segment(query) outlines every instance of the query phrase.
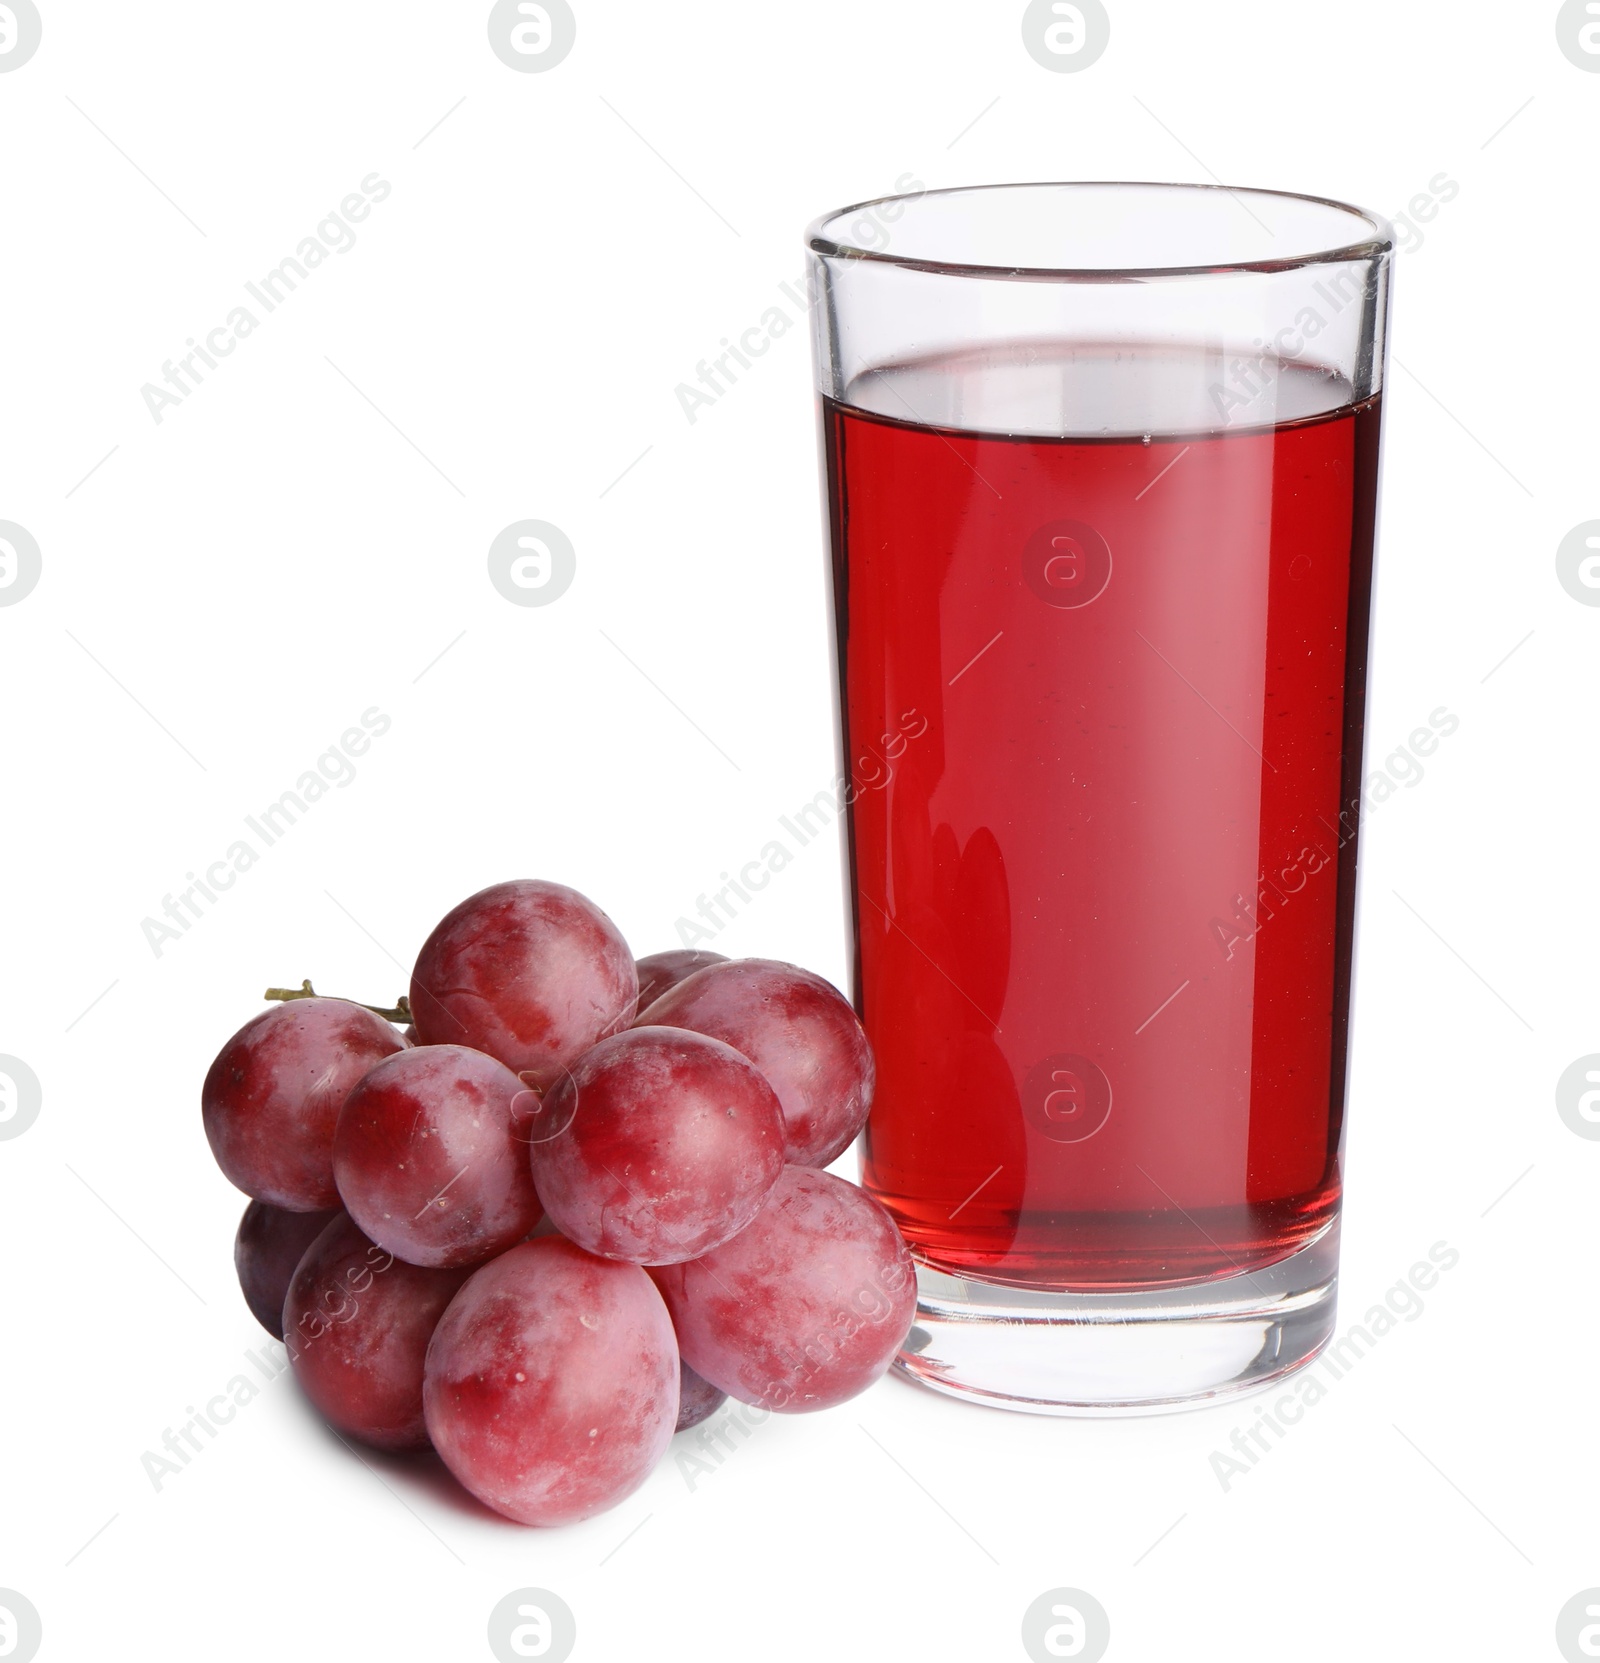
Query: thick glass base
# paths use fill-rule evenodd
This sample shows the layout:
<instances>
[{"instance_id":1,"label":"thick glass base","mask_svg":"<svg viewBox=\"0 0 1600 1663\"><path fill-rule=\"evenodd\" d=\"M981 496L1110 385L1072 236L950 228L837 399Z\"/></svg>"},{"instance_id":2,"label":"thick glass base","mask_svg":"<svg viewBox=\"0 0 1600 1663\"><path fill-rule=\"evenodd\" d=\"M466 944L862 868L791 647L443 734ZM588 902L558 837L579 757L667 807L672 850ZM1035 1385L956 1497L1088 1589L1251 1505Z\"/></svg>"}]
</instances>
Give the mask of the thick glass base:
<instances>
[{"instance_id":1,"label":"thick glass base","mask_svg":"<svg viewBox=\"0 0 1600 1663\"><path fill-rule=\"evenodd\" d=\"M1330 1339L1337 1309L1338 1221L1308 1245L1271 1266L1237 1275L1143 1292L1117 1293L1035 1292L947 1274L920 1263L918 1316L894 1365L897 1371L937 1391L997 1407L1036 1413L1085 1416L1150 1414L1203 1406L1264 1387L1310 1362Z\"/></svg>"}]
</instances>

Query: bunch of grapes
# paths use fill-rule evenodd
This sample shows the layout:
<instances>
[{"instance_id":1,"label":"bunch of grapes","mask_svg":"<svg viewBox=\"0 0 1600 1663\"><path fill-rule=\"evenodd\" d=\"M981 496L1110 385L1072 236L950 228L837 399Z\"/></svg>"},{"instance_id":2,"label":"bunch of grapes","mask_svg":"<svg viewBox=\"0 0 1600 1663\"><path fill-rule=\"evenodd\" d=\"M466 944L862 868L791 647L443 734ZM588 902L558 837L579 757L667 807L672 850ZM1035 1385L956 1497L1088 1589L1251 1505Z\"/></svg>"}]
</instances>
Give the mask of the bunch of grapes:
<instances>
[{"instance_id":1,"label":"bunch of grapes","mask_svg":"<svg viewBox=\"0 0 1600 1663\"><path fill-rule=\"evenodd\" d=\"M675 951L636 961L610 918L571 888L520 880L487 888L449 912L421 948L407 999L389 1013L310 992L288 997L245 1025L216 1057L203 1086L204 1129L223 1174L249 1196L234 1251L249 1309L286 1346L304 1392L339 1433L387 1450L434 1449L465 1488L509 1519L543 1526L585 1518L617 1503L643 1483L674 1435L710 1416L727 1396L780 1413L840 1404L880 1378L907 1336L917 1298L911 1259L888 1213L856 1187L821 1170L856 1138L870 1107L875 1067L852 1008L825 980L786 963Z\"/></svg>"}]
</instances>

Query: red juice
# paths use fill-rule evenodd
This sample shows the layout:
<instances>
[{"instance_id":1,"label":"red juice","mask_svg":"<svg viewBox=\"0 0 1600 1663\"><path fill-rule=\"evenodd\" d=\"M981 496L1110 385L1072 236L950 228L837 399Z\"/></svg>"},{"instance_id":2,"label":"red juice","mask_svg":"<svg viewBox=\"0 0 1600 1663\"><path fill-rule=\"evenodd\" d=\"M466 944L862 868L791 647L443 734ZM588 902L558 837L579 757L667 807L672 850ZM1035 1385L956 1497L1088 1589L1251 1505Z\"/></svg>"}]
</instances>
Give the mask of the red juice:
<instances>
[{"instance_id":1,"label":"red juice","mask_svg":"<svg viewBox=\"0 0 1600 1663\"><path fill-rule=\"evenodd\" d=\"M875 787L854 792L847 819L859 1008L878 1057L878 1090L865 1142L863 1182L892 1212L918 1258L951 1274L1039 1289L1121 1290L1228 1276L1282 1259L1317 1236L1337 1211L1380 400L1353 404L1330 371L1282 362L1273 387L1245 389L1265 420L1223 419L1247 394L1218 394L1215 357L1201 350L1099 344L948 356L879 372L863 396L824 401L844 756L874 759Z\"/></svg>"}]
</instances>

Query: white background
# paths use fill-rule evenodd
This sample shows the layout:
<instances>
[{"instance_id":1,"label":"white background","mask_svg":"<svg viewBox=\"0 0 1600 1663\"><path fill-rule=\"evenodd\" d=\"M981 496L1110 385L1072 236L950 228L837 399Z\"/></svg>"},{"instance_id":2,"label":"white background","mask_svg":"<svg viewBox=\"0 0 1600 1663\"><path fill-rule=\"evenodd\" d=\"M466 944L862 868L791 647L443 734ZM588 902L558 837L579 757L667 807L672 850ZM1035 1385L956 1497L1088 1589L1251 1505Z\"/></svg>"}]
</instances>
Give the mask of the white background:
<instances>
[{"instance_id":1,"label":"white background","mask_svg":"<svg viewBox=\"0 0 1600 1663\"><path fill-rule=\"evenodd\" d=\"M489 1609L525 1584L556 1590L577 1614L577 1658L1021 1658L1021 1613L1046 1588L1087 1588L1111 1615L1111 1659L1556 1658L1556 1611L1600 1576L1593 1516L1597 1146L1561 1123L1554 1082L1600 1041L1596 959L1594 611L1557 585L1556 544L1600 509L1596 470L1593 189L1600 84L1557 50L1554 5L1113 1L1110 50L1083 74L1049 74L1022 49L1019 3L579 4L577 49L550 73L513 74L488 49L485 4L125 5L44 0L43 47L0 87L0 517L25 525L44 551L38 589L0 614L0 1047L39 1074L44 1112L0 1157L0 1580L40 1608L46 1658L486 1657ZM777 301L813 215L896 187L1026 178L1211 178L1339 196L1395 215L1442 172L1460 187L1399 262L1368 758L1377 766L1441 705L1461 727L1367 823L1341 1327L1444 1240L1461 1262L1301 1423L1225 1493L1209 1463L1253 1405L1115 1423L1008 1417L887 1382L839 1412L769 1421L693 1487L671 1459L615 1513L557 1532L502 1524L408 1462L349 1456L279 1380L157 1493L140 1456L237 1373L262 1337L236 1292L229 1245L242 1202L211 1165L197 1108L204 1067L272 981L388 1001L435 918L487 881L548 875L592 893L642 953L675 944L673 923L833 775L814 413L806 332L797 327L691 426L673 388ZM337 254L158 425L139 393L374 170L393 190ZM393 726L335 789L158 958L140 927L374 705ZM837 849L810 847L715 944L845 974ZM577 548L577 580L554 606L514 607L487 580L491 538L525 516L558 524Z\"/></svg>"}]
</instances>

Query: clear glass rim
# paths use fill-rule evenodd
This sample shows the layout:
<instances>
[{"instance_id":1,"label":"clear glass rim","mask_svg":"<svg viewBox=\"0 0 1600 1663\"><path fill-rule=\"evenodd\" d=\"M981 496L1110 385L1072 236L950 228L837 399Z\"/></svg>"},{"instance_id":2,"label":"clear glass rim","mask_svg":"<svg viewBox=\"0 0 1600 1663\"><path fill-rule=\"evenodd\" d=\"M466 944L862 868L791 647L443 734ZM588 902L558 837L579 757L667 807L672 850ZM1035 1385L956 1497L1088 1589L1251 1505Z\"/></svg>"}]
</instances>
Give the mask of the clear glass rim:
<instances>
[{"instance_id":1,"label":"clear glass rim","mask_svg":"<svg viewBox=\"0 0 1600 1663\"><path fill-rule=\"evenodd\" d=\"M1394 253L1394 227L1386 217L1337 199L1270 188L1179 182L1107 180L1058 180L960 186L886 195L832 210L813 220L806 230L806 247L818 257L869 261L934 274L1000 280L1101 282L1209 275L1281 273L1316 265L1371 261ZM827 235L824 228L850 216L887 205L935 197L1067 189L1079 189L1208 193L1311 204L1332 209L1370 226L1371 236L1283 258L1213 263L1140 266L1022 266L993 263L940 261L859 246Z\"/></svg>"}]
</instances>

